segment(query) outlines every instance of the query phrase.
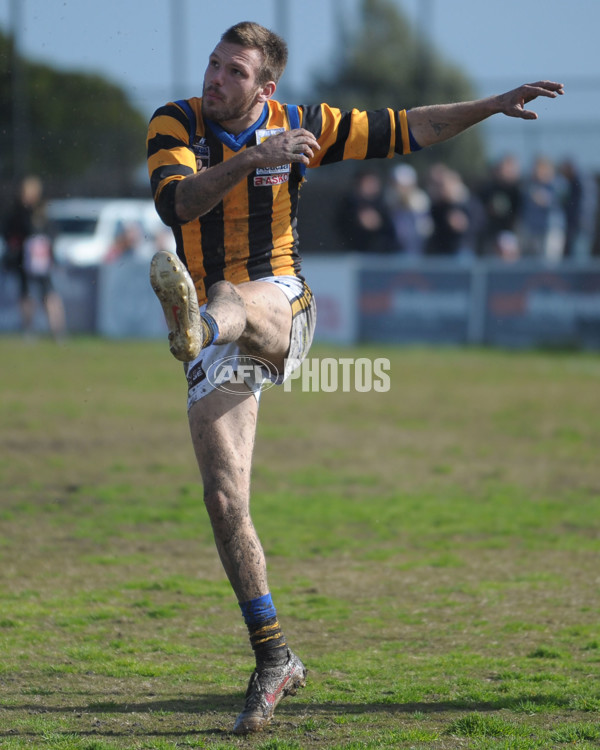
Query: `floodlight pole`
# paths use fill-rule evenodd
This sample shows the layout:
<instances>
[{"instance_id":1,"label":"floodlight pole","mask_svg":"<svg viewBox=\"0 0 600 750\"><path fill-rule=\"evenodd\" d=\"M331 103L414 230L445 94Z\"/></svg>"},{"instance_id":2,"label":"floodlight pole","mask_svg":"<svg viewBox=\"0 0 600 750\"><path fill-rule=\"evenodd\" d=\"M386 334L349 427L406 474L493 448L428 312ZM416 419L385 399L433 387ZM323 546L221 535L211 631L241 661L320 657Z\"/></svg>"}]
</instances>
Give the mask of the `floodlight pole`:
<instances>
[{"instance_id":1,"label":"floodlight pole","mask_svg":"<svg viewBox=\"0 0 600 750\"><path fill-rule=\"evenodd\" d=\"M290 21L289 4L288 0L274 0L275 16L275 26L278 34L285 39L288 44L290 44ZM287 101L290 94L290 87L285 79L285 73L278 85L277 98L281 101Z\"/></svg>"},{"instance_id":2,"label":"floodlight pole","mask_svg":"<svg viewBox=\"0 0 600 750\"><path fill-rule=\"evenodd\" d=\"M186 14L186 5L185 0L170 0L169 6L171 11L171 76L172 98L177 99L189 95L186 90L187 82L186 78L187 68L187 50L186 37L187 31Z\"/></svg>"},{"instance_id":3,"label":"floodlight pole","mask_svg":"<svg viewBox=\"0 0 600 750\"><path fill-rule=\"evenodd\" d=\"M27 94L24 65L21 55L21 34L23 27L23 20L25 0L10 0L11 55L11 96L13 153L12 158L12 171L15 182L19 181L29 170L29 125L27 113Z\"/></svg>"},{"instance_id":4,"label":"floodlight pole","mask_svg":"<svg viewBox=\"0 0 600 750\"><path fill-rule=\"evenodd\" d=\"M418 26L419 32L417 68L419 77L419 86L420 94L423 98L424 103L430 104L429 97L431 85L431 40L434 17L434 0L420 0Z\"/></svg>"}]
</instances>

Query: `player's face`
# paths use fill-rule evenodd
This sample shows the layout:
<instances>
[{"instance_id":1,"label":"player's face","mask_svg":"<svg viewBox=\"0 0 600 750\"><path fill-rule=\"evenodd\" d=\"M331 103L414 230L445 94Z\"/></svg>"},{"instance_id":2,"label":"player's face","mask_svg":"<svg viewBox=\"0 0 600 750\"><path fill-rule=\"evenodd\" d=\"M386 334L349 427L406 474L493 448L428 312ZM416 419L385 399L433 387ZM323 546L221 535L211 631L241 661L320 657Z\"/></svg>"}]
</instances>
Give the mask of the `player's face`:
<instances>
[{"instance_id":1,"label":"player's face","mask_svg":"<svg viewBox=\"0 0 600 750\"><path fill-rule=\"evenodd\" d=\"M204 76L203 95L203 112L205 116L221 124L245 119L256 106L263 88L257 84L257 77L262 61L262 53L258 50L245 48L238 45L220 42L212 53Z\"/></svg>"}]
</instances>

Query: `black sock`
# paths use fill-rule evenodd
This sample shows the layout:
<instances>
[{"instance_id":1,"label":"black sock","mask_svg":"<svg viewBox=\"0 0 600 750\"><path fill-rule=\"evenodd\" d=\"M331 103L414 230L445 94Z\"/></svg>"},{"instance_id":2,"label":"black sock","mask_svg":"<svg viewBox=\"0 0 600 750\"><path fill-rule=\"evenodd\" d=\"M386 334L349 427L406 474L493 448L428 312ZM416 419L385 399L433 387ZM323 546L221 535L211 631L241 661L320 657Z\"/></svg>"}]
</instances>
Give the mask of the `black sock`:
<instances>
[{"instance_id":1,"label":"black sock","mask_svg":"<svg viewBox=\"0 0 600 750\"><path fill-rule=\"evenodd\" d=\"M269 594L256 599L239 603L249 632L250 642L255 654L257 667L267 667L278 666L286 662L288 649L284 635L278 622L275 608Z\"/></svg>"}]
</instances>

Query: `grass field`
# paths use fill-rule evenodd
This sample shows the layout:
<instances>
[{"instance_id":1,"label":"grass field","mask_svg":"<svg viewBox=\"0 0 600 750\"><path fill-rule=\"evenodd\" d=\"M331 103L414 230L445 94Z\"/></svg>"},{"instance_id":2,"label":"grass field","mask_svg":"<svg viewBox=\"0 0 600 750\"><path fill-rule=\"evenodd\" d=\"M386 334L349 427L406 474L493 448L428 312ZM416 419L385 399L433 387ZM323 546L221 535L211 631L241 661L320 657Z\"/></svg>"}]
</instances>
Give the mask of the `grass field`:
<instances>
[{"instance_id":1,"label":"grass field","mask_svg":"<svg viewBox=\"0 0 600 750\"><path fill-rule=\"evenodd\" d=\"M0 340L1 433L0 468L0 749L104 750L188 748L286 750L350 748L534 749L600 747L600 357L591 354L370 348L334 351L316 348L312 355L389 357L392 390L385 393L306 393L273 388L263 395L254 476L253 515L268 556L271 587L288 640L310 668L307 689L282 703L265 734L245 739L230 734L253 663L242 618L217 561L187 431L182 372L162 343L75 339L60 348L45 340L29 345L14 337Z\"/></svg>"}]
</instances>

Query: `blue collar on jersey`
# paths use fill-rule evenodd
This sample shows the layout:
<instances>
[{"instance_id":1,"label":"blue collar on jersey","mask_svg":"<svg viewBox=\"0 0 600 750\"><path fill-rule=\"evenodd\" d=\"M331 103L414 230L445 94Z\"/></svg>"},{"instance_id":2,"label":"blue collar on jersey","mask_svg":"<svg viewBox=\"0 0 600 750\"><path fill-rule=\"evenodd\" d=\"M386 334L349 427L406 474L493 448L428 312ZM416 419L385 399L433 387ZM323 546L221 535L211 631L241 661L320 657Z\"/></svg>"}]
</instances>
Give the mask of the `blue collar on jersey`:
<instances>
[{"instance_id":1,"label":"blue collar on jersey","mask_svg":"<svg viewBox=\"0 0 600 750\"><path fill-rule=\"evenodd\" d=\"M268 116L268 103L265 103L263 111L261 115L257 121L247 129L238 135L234 135L227 132L217 123L207 118L204 119L205 123L217 138L232 151L237 152L249 142L256 130L264 124Z\"/></svg>"}]
</instances>

